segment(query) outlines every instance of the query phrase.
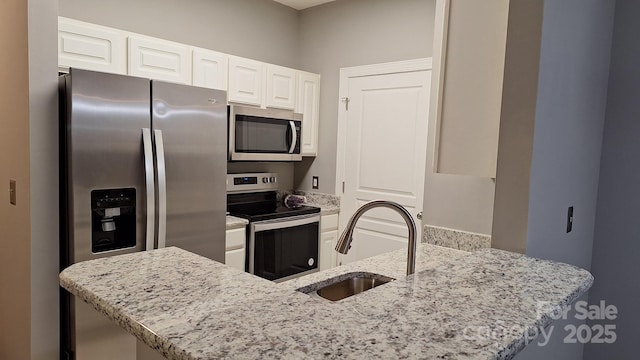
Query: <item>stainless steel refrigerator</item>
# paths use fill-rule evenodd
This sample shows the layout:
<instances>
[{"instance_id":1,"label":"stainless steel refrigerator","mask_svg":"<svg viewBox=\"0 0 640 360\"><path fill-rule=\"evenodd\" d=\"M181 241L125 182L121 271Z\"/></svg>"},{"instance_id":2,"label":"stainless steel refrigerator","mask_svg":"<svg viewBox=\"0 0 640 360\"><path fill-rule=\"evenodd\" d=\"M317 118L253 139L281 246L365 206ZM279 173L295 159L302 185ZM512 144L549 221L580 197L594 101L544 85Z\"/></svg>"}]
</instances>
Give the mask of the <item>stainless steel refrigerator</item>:
<instances>
[{"instance_id":1,"label":"stainless steel refrigerator","mask_svg":"<svg viewBox=\"0 0 640 360\"><path fill-rule=\"evenodd\" d=\"M220 262L225 262L225 243L227 117L226 92L133 77L72 69L60 78L61 230L61 268L81 261L171 246L176 246ZM136 340L81 301L61 289L61 359L135 359Z\"/></svg>"}]
</instances>

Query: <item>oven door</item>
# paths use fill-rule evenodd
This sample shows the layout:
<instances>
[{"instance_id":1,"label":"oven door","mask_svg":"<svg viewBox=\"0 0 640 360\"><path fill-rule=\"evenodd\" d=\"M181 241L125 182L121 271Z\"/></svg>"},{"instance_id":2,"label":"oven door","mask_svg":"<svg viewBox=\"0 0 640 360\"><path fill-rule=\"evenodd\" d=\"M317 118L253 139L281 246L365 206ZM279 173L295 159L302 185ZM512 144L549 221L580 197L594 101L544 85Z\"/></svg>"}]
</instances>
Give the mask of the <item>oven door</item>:
<instances>
[{"instance_id":1,"label":"oven door","mask_svg":"<svg viewBox=\"0 0 640 360\"><path fill-rule=\"evenodd\" d=\"M283 281L318 271L319 235L319 228L320 214L311 214L250 223L249 242L249 272L260 277L278 282Z\"/></svg>"}]
</instances>

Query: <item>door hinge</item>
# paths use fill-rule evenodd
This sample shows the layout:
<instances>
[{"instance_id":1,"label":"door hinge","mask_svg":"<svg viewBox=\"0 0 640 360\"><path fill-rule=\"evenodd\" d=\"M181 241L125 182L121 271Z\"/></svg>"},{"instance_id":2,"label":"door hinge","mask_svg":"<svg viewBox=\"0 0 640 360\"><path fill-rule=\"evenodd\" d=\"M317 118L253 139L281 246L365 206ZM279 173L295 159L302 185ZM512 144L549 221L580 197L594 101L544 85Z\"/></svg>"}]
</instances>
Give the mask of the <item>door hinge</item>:
<instances>
[{"instance_id":1,"label":"door hinge","mask_svg":"<svg viewBox=\"0 0 640 360\"><path fill-rule=\"evenodd\" d=\"M341 101L345 103L345 110L348 111L348 108L350 100L348 97L343 97L342 96Z\"/></svg>"},{"instance_id":2,"label":"door hinge","mask_svg":"<svg viewBox=\"0 0 640 360\"><path fill-rule=\"evenodd\" d=\"M345 183L343 180L342 185L342 192L344 195L345 189Z\"/></svg>"}]
</instances>

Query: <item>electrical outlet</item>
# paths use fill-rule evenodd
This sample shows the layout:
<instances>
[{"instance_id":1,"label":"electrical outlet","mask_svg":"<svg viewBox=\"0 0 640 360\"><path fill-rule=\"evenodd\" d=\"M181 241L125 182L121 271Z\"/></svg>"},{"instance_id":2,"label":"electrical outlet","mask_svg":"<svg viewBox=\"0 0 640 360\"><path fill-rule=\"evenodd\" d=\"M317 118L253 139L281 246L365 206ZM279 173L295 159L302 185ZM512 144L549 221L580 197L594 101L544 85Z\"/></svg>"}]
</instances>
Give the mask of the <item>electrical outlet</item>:
<instances>
[{"instance_id":1,"label":"electrical outlet","mask_svg":"<svg viewBox=\"0 0 640 360\"><path fill-rule=\"evenodd\" d=\"M572 206L571 205L568 209L567 216L567 223L566 232L568 233L572 231L572 229L574 218L574 214L573 216L574 211L574 207Z\"/></svg>"},{"instance_id":2,"label":"electrical outlet","mask_svg":"<svg viewBox=\"0 0 640 360\"><path fill-rule=\"evenodd\" d=\"M9 190L10 200L10 204L15 205L16 205L16 180L10 179Z\"/></svg>"},{"instance_id":3,"label":"electrical outlet","mask_svg":"<svg viewBox=\"0 0 640 360\"><path fill-rule=\"evenodd\" d=\"M318 189L319 187L319 177L317 176L313 176L312 179L312 189Z\"/></svg>"}]
</instances>

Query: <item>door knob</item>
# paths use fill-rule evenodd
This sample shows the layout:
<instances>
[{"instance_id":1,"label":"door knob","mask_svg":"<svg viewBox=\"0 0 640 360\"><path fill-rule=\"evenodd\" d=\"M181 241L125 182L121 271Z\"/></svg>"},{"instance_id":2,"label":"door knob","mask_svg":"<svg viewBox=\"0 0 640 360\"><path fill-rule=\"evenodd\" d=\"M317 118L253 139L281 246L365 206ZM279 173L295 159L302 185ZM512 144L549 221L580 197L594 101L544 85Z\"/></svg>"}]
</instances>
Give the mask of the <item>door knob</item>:
<instances>
[{"instance_id":1,"label":"door knob","mask_svg":"<svg viewBox=\"0 0 640 360\"><path fill-rule=\"evenodd\" d=\"M423 214L422 210L421 212L417 213L416 217L418 218L416 219L422 220Z\"/></svg>"}]
</instances>

